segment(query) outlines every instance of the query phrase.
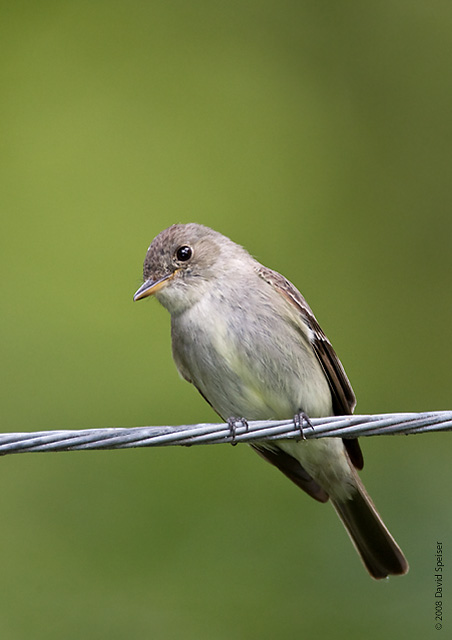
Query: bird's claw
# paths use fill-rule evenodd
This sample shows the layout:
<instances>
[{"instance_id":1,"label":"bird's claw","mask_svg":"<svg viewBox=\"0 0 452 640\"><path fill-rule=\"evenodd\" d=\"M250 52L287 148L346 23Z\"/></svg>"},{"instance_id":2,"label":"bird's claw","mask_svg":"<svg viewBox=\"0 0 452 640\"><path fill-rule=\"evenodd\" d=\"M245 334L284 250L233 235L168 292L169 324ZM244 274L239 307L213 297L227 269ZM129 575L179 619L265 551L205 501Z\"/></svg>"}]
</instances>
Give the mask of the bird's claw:
<instances>
[{"instance_id":1,"label":"bird's claw","mask_svg":"<svg viewBox=\"0 0 452 640\"><path fill-rule=\"evenodd\" d=\"M299 430L300 434L302 440L306 440L306 438L303 427L303 422L305 422L309 428L314 429L314 428L310 419L306 413L301 411L294 415L293 420L294 425L297 430Z\"/></svg>"},{"instance_id":2,"label":"bird's claw","mask_svg":"<svg viewBox=\"0 0 452 640\"><path fill-rule=\"evenodd\" d=\"M239 423L244 426L246 431L248 431L248 423L245 418L233 418L231 417L227 419L227 423L229 427L231 440L231 443L234 447L237 443L236 441L237 429L237 424Z\"/></svg>"}]
</instances>

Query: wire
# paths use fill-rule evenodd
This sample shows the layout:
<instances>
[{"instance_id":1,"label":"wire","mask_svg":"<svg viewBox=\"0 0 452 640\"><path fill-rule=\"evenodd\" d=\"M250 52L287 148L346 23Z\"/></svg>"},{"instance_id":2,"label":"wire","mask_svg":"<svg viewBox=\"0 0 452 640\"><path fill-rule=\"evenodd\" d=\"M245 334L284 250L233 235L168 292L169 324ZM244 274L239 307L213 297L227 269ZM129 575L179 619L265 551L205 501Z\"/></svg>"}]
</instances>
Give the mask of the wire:
<instances>
[{"instance_id":1,"label":"wire","mask_svg":"<svg viewBox=\"0 0 452 640\"><path fill-rule=\"evenodd\" d=\"M181 445L188 446L201 444L238 443L285 439L335 437L355 438L363 436L403 434L414 434L452 430L452 411L434 411L421 413L404 413L340 416L311 419L308 423L304 420L302 428L296 425L294 420L266 421L255 421L249 422L239 419L231 423L166 426L47 431L23 433L0 434L0 456L15 453L85 450L114 449L158 446Z\"/></svg>"}]
</instances>

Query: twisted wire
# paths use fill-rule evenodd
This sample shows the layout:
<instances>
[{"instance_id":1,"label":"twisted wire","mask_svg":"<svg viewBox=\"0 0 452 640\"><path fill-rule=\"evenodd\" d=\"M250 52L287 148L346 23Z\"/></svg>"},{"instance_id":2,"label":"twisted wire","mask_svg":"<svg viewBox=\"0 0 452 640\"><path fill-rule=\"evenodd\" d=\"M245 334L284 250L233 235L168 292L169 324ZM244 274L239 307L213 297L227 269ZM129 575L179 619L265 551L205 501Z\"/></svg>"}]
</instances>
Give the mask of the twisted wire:
<instances>
[{"instance_id":1,"label":"twisted wire","mask_svg":"<svg viewBox=\"0 0 452 640\"><path fill-rule=\"evenodd\" d=\"M366 436L405 434L414 434L452 430L452 411L434 411L418 413L397 413L327 417L311 419L309 425L305 422L300 429L293 420L245 421L239 419L232 425L228 423L205 423L193 425L142 427L122 428L102 428L78 430L66 430L0 434L0 455L17 453L112 449L178 445L188 446L204 444L237 443L284 439L336 437L352 438Z\"/></svg>"}]
</instances>

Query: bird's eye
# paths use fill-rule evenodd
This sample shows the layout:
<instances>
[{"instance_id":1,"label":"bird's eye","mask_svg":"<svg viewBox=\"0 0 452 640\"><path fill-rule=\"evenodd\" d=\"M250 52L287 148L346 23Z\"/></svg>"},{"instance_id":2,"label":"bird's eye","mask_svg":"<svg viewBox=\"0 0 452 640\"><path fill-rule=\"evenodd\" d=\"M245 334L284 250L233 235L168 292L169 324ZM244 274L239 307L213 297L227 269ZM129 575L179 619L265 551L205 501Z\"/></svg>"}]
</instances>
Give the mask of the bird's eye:
<instances>
[{"instance_id":1,"label":"bird's eye","mask_svg":"<svg viewBox=\"0 0 452 640\"><path fill-rule=\"evenodd\" d=\"M178 261L183 262L188 261L191 257L193 252L192 251L191 247L187 246L188 245L184 245L180 247L179 247L176 252L176 257Z\"/></svg>"}]
</instances>

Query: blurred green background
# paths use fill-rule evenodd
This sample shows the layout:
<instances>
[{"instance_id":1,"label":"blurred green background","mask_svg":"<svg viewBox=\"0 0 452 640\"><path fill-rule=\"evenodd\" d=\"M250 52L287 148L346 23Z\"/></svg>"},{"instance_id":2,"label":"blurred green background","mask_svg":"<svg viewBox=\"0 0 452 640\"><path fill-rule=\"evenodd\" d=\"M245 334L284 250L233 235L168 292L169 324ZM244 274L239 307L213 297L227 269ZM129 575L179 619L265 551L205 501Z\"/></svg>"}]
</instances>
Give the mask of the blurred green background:
<instances>
[{"instance_id":1,"label":"blurred green background","mask_svg":"<svg viewBox=\"0 0 452 640\"><path fill-rule=\"evenodd\" d=\"M230 236L267 265L282 272L302 290L343 361L356 392L360 413L450 409L451 323L452 7L449 2L383 1L377 3L257 1L125 2L3 2L0 8L1 130L1 427L4 432L215 421L215 415L192 387L179 379L170 356L169 315L154 301L132 304L146 250L154 235L174 222L200 221ZM434 637L435 541L444 542L449 590L452 585L450 436L441 435L365 439L364 482L412 565L408 577L377 583L368 578L332 509L310 500L245 446L226 446L12 456L1 459L0 538L1 570L0 635L8 640L102 638L264 639L302 637L367 638ZM443 636L452 625L452 599L447 594Z\"/></svg>"}]
</instances>

